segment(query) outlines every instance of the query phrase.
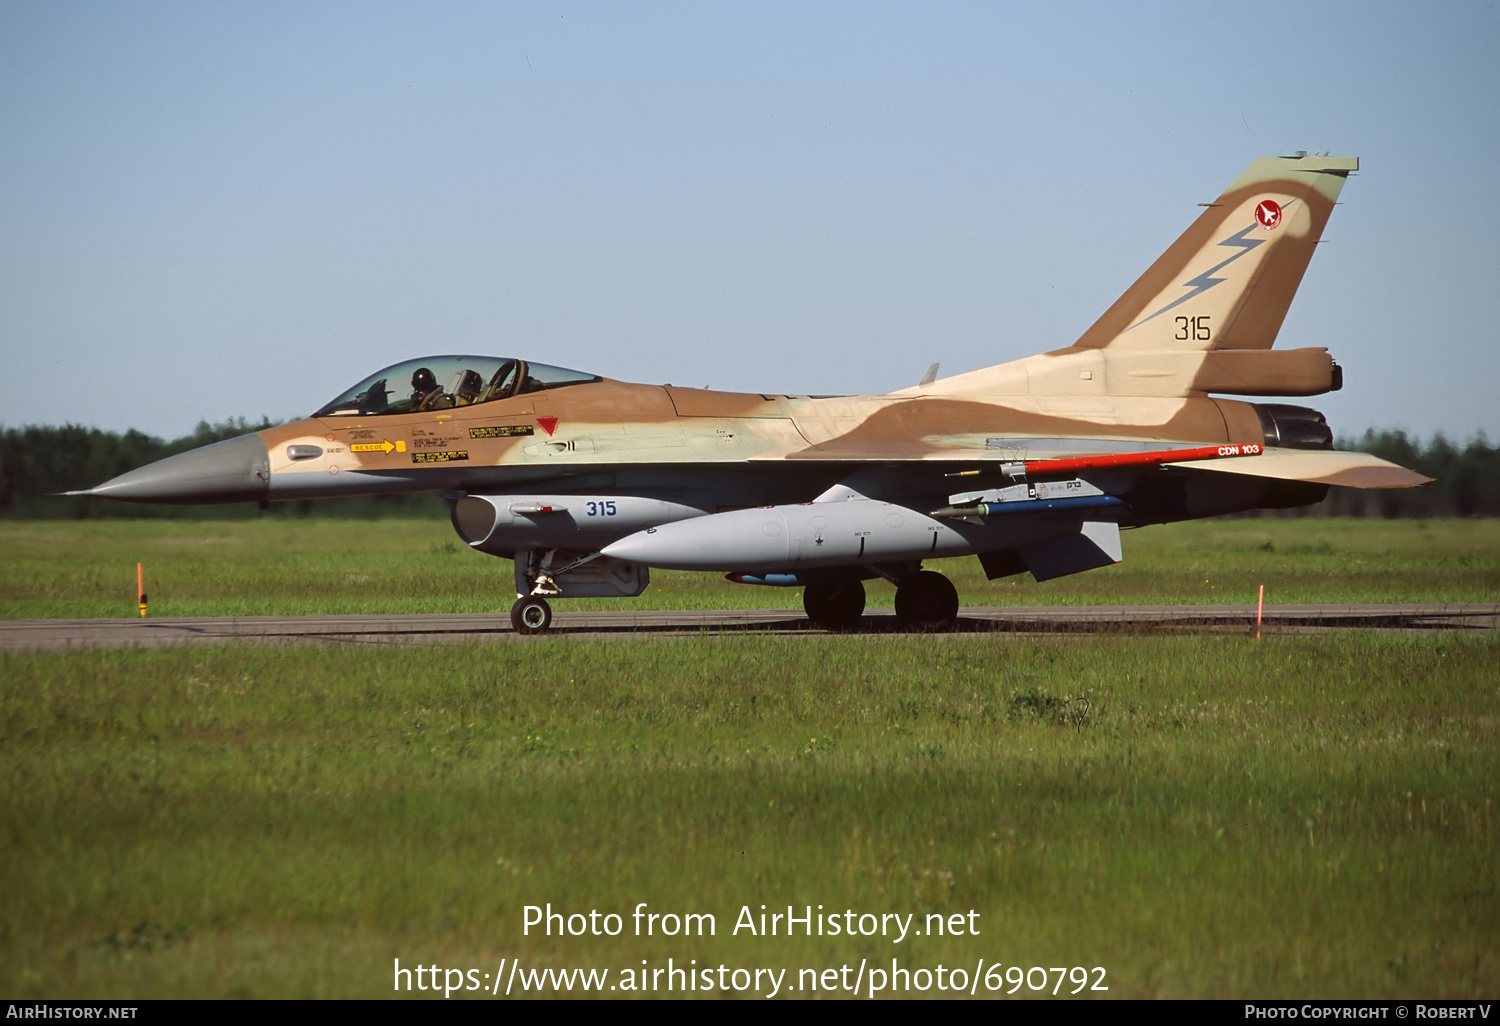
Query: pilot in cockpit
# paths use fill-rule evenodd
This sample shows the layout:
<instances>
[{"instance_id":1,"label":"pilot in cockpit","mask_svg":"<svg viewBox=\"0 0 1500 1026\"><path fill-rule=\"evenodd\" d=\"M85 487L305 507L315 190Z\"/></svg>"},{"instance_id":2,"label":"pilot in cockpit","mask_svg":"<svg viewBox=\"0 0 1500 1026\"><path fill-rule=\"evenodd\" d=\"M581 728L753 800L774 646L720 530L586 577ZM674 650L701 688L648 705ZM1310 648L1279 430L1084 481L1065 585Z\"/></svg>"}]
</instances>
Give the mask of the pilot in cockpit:
<instances>
[{"instance_id":1,"label":"pilot in cockpit","mask_svg":"<svg viewBox=\"0 0 1500 1026\"><path fill-rule=\"evenodd\" d=\"M433 371L426 367L420 367L413 373L411 381L413 390L410 401L414 409L420 407L424 401L440 390Z\"/></svg>"}]
</instances>

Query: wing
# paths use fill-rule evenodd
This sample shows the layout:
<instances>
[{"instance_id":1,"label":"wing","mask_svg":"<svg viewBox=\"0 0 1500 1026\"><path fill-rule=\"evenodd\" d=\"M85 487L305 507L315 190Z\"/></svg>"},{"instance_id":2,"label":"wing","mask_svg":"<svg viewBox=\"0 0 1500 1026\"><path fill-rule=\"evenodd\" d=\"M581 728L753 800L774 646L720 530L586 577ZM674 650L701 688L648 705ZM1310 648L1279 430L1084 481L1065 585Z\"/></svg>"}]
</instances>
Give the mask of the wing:
<instances>
[{"instance_id":1,"label":"wing","mask_svg":"<svg viewBox=\"0 0 1500 1026\"><path fill-rule=\"evenodd\" d=\"M1183 468L1221 473L1367 489L1407 488L1430 483L1433 479L1366 453L1339 451L1267 450L1260 458L1249 460L1190 461L1180 463Z\"/></svg>"}]
</instances>

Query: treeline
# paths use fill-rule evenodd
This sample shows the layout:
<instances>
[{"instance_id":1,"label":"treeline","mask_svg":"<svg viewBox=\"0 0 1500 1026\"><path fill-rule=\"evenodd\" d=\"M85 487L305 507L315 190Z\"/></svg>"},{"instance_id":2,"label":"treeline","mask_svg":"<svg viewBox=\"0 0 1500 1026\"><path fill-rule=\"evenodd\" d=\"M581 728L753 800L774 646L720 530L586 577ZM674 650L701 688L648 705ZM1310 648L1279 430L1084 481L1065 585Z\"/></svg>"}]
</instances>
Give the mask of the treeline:
<instances>
[{"instance_id":1,"label":"treeline","mask_svg":"<svg viewBox=\"0 0 1500 1026\"><path fill-rule=\"evenodd\" d=\"M18 519L174 518L231 519L270 516L290 517L329 516L362 518L428 516L447 517L447 507L440 499L428 494L273 503L265 512L250 502L209 506L160 506L75 497L55 497L57 493L94 487L118 475L160 459L215 442L275 426L269 419L256 423L241 418L214 424L200 422L191 434L168 441L133 430L120 434L76 425L0 428L0 517Z\"/></svg>"},{"instance_id":2,"label":"treeline","mask_svg":"<svg viewBox=\"0 0 1500 1026\"><path fill-rule=\"evenodd\" d=\"M254 423L239 419L216 424L201 422L191 434L167 442L134 430L121 434L73 425L58 427L32 426L0 430L0 516L19 519L178 517L229 518L272 515L294 517L315 515L372 518L386 516L447 516L446 505L431 494L273 503L266 512L250 504L181 507L144 505L83 498L54 498L55 493L89 488L148 463L207 444L273 426L270 421ZM1492 446L1481 433L1459 447L1439 433L1426 443L1399 430L1368 431L1358 439L1342 439L1337 447L1368 452L1436 479L1434 483L1418 489L1372 490L1333 488L1323 503L1277 513L1289 516L1422 517L1500 516L1500 446Z\"/></svg>"}]
</instances>

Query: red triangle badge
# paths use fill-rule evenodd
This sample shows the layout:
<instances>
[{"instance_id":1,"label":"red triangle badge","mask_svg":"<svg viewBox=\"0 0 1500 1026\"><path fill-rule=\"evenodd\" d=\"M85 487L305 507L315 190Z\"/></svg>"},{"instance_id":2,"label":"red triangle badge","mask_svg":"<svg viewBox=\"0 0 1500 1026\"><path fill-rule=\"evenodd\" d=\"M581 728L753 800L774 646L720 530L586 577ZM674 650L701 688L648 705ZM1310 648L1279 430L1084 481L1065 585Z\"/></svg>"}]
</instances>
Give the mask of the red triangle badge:
<instances>
[{"instance_id":1,"label":"red triangle badge","mask_svg":"<svg viewBox=\"0 0 1500 1026\"><path fill-rule=\"evenodd\" d=\"M536 423L545 430L548 436L553 436L558 423L558 418L550 416L536 418Z\"/></svg>"}]
</instances>

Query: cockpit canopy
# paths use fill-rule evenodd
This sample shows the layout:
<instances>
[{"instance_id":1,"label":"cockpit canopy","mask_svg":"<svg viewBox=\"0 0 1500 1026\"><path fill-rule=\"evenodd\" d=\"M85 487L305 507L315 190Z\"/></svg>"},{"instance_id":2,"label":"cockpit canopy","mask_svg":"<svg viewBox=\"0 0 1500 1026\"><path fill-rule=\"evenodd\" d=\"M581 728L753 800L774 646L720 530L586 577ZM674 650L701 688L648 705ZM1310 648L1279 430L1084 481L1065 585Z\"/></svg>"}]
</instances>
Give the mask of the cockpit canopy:
<instances>
[{"instance_id":1,"label":"cockpit canopy","mask_svg":"<svg viewBox=\"0 0 1500 1026\"><path fill-rule=\"evenodd\" d=\"M600 376L567 369L513 359L470 355L447 355L416 359L390 366L367 378L313 414L314 417L367 416L428 411L478 404L542 390L600 381Z\"/></svg>"}]
</instances>

